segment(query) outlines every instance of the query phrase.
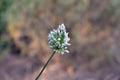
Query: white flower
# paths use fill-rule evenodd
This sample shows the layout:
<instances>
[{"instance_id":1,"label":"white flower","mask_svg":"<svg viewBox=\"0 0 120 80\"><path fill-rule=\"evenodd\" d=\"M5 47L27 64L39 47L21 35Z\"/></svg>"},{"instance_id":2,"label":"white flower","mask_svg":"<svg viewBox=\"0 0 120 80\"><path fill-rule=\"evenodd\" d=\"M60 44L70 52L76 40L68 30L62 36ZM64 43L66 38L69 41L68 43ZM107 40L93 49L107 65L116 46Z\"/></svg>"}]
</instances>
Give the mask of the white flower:
<instances>
[{"instance_id":1,"label":"white flower","mask_svg":"<svg viewBox=\"0 0 120 80\"><path fill-rule=\"evenodd\" d=\"M67 47L71 44L67 43L70 41L70 37L69 39L68 34L66 31L65 26L66 25L63 24L59 25L59 26L55 31L55 29L49 33L48 38L50 48L54 49L53 50L62 54L66 53L65 52L69 53L69 50L68 52Z\"/></svg>"}]
</instances>

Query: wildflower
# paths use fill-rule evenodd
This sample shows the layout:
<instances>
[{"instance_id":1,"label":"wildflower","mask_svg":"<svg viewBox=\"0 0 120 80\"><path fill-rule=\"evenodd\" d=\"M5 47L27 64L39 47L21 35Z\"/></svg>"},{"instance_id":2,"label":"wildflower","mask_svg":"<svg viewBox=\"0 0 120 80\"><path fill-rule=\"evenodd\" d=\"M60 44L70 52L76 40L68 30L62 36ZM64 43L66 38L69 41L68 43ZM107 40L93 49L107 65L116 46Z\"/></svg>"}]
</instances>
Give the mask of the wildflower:
<instances>
[{"instance_id":1,"label":"wildflower","mask_svg":"<svg viewBox=\"0 0 120 80\"><path fill-rule=\"evenodd\" d=\"M48 38L50 48L51 48L55 51L60 53L63 54L66 52L69 53L69 50L68 52L67 47L71 44L67 43L70 41L70 37L69 39L68 34L66 31L65 26L66 25L62 24L61 25L60 24L56 30L55 29L49 33Z\"/></svg>"},{"instance_id":2,"label":"wildflower","mask_svg":"<svg viewBox=\"0 0 120 80\"><path fill-rule=\"evenodd\" d=\"M54 50L50 57L44 65L40 72L36 78L35 80L38 80L46 67L56 52L58 52L62 54L64 54L66 51L68 54L69 50L68 52L67 47L71 44L67 43L70 41L70 37L69 39L68 34L66 31L65 26L66 25L63 24L59 25L59 26L55 31L55 29L49 33L48 38L49 44L51 49L52 48Z\"/></svg>"}]
</instances>

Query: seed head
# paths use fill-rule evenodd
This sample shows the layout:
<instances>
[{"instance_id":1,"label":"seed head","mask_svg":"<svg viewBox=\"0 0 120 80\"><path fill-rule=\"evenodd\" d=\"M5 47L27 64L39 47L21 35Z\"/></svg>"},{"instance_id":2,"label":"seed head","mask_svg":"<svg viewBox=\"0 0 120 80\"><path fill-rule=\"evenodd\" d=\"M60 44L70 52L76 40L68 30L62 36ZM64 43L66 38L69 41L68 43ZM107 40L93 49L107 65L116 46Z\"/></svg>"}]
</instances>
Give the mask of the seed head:
<instances>
[{"instance_id":1,"label":"seed head","mask_svg":"<svg viewBox=\"0 0 120 80\"><path fill-rule=\"evenodd\" d=\"M70 44L68 43L70 40L69 36L68 38L68 33L66 31L65 26L66 25L62 24L61 25L60 24L56 30L54 29L52 32L51 30L48 36L48 39L50 48L57 52L61 53L62 54L66 53L65 52L69 53L68 49L67 51L68 46L70 46Z\"/></svg>"}]
</instances>

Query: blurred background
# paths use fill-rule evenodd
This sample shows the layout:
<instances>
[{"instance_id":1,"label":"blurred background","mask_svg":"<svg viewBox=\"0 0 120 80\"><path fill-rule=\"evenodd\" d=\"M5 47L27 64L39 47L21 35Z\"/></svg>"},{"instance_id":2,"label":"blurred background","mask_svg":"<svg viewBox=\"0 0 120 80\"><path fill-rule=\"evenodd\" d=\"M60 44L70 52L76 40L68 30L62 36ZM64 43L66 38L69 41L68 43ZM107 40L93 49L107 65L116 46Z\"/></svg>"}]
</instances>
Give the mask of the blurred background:
<instances>
[{"instance_id":1,"label":"blurred background","mask_svg":"<svg viewBox=\"0 0 120 80\"><path fill-rule=\"evenodd\" d=\"M0 80L34 80L38 74L43 65L48 59L52 52L48 44L47 36L50 31L57 28L61 23L64 23L71 39L71 45L69 48L70 53L64 55L56 54L51 61L45 70L41 77L41 80L120 80L120 23L120 0L0 0Z\"/></svg>"}]
</instances>

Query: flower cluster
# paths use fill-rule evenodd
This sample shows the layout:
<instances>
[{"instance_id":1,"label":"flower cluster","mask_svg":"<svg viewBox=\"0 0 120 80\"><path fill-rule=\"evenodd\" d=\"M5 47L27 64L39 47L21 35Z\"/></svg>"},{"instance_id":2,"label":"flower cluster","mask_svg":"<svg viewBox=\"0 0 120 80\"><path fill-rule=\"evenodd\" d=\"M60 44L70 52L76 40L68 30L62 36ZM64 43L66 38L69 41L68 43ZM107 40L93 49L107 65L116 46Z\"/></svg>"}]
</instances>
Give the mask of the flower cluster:
<instances>
[{"instance_id":1,"label":"flower cluster","mask_svg":"<svg viewBox=\"0 0 120 80\"><path fill-rule=\"evenodd\" d=\"M70 37L69 39L68 34L66 31L65 26L66 25L63 24L59 25L59 26L55 31L55 29L49 33L48 38L50 48L54 49L53 50L62 54L66 53L65 52L69 53L69 50L68 52L67 47L71 44L67 43L70 41Z\"/></svg>"}]
</instances>

